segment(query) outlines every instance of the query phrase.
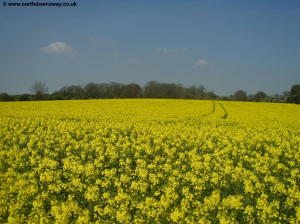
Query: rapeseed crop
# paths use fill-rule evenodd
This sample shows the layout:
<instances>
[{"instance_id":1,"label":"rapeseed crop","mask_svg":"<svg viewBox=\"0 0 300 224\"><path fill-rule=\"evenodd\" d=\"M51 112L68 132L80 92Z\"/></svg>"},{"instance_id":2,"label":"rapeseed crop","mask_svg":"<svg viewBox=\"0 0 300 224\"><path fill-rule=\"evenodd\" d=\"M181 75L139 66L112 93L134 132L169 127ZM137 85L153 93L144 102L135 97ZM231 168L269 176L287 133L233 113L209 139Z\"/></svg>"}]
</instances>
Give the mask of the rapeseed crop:
<instances>
[{"instance_id":1,"label":"rapeseed crop","mask_svg":"<svg viewBox=\"0 0 300 224\"><path fill-rule=\"evenodd\" d=\"M205 101L189 100L162 100L136 99L134 100L104 100L0 103L0 223L196 223L300 223L300 108L296 105L285 104Z\"/></svg>"}]
</instances>

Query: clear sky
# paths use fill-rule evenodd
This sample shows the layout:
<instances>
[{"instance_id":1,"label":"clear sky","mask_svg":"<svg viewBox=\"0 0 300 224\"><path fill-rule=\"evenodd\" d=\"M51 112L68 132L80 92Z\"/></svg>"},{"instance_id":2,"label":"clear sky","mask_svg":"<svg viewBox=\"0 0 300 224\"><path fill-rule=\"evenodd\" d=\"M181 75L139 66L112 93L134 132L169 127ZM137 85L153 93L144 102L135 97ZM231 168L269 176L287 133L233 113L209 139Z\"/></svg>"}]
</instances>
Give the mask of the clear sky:
<instances>
[{"instance_id":1,"label":"clear sky","mask_svg":"<svg viewBox=\"0 0 300 224\"><path fill-rule=\"evenodd\" d=\"M65 85L84 84L93 81L98 83L114 81L127 83L132 82L143 84L151 80L180 83L187 86L201 84L221 95L228 95L241 88L251 94L261 89L269 94L279 93L290 89L291 85L300 83L300 1L296 0L204 0L118 0L77 1L78 7L7 7L0 5L0 92L6 92L11 94L28 93L33 82L37 80L45 82L51 92ZM50 2L67 2L60 0L42 0ZM6 0L10 2L18 0Z\"/></svg>"}]
</instances>

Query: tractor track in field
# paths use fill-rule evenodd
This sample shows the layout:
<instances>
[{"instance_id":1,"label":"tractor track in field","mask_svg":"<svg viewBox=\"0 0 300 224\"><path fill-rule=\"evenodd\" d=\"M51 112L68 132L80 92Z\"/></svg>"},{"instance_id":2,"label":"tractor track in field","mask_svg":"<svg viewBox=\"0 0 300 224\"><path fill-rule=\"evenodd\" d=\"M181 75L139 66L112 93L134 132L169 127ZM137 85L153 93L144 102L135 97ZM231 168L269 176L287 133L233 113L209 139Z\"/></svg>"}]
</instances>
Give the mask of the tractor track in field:
<instances>
[{"instance_id":1,"label":"tractor track in field","mask_svg":"<svg viewBox=\"0 0 300 224\"><path fill-rule=\"evenodd\" d=\"M213 102L212 105L212 110L208 113L202 115L201 117L203 118L209 116L215 112L216 106L215 102Z\"/></svg>"},{"instance_id":2,"label":"tractor track in field","mask_svg":"<svg viewBox=\"0 0 300 224\"><path fill-rule=\"evenodd\" d=\"M219 103L220 106L224 112L224 115L220 118L225 119L228 117L228 113L226 109L222 103Z\"/></svg>"},{"instance_id":3,"label":"tractor track in field","mask_svg":"<svg viewBox=\"0 0 300 224\"><path fill-rule=\"evenodd\" d=\"M215 113L216 109L216 103L214 102L212 103L212 107L211 111L205 114L201 115L201 118L204 118L209 116ZM223 116L219 117L222 119L226 119L229 115L227 110L223 104L221 103L219 103L219 104L222 109L224 113Z\"/></svg>"}]
</instances>

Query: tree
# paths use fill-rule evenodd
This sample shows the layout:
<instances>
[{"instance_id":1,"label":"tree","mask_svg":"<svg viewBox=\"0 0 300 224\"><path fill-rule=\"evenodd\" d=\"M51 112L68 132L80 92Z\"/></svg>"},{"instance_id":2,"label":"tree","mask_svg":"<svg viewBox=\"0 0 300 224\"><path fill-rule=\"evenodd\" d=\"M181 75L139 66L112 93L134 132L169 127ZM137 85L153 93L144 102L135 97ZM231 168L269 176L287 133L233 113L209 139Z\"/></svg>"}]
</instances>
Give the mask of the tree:
<instances>
[{"instance_id":1,"label":"tree","mask_svg":"<svg viewBox=\"0 0 300 224\"><path fill-rule=\"evenodd\" d=\"M247 97L247 93L245 91L241 90L237 90L233 95L232 97L234 100L241 101L246 101Z\"/></svg>"},{"instance_id":2,"label":"tree","mask_svg":"<svg viewBox=\"0 0 300 224\"><path fill-rule=\"evenodd\" d=\"M6 93L1 93L0 96L0 101L13 101L14 100L12 96L11 96Z\"/></svg>"},{"instance_id":3,"label":"tree","mask_svg":"<svg viewBox=\"0 0 300 224\"><path fill-rule=\"evenodd\" d=\"M264 100L267 96L267 94L262 91L258 91L254 96L254 101L258 101L257 102Z\"/></svg>"},{"instance_id":4,"label":"tree","mask_svg":"<svg viewBox=\"0 0 300 224\"><path fill-rule=\"evenodd\" d=\"M293 103L300 104L300 84L296 84L298 85L293 85L291 88L290 94L291 98L291 100Z\"/></svg>"},{"instance_id":5,"label":"tree","mask_svg":"<svg viewBox=\"0 0 300 224\"><path fill-rule=\"evenodd\" d=\"M47 89L46 84L40 81L35 81L32 86L30 90L30 91L34 93L37 100L40 100L44 97L42 96L48 92L48 87Z\"/></svg>"},{"instance_id":6,"label":"tree","mask_svg":"<svg viewBox=\"0 0 300 224\"><path fill-rule=\"evenodd\" d=\"M79 85L73 85L69 86L65 86L60 89L60 90L55 92L54 95L57 96L59 95L62 99L83 99L85 97L85 93L83 88Z\"/></svg>"},{"instance_id":7,"label":"tree","mask_svg":"<svg viewBox=\"0 0 300 224\"><path fill-rule=\"evenodd\" d=\"M27 101L31 100L31 95L29 94L22 94L17 96L17 100L22 101Z\"/></svg>"},{"instance_id":8,"label":"tree","mask_svg":"<svg viewBox=\"0 0 300 224\"><path fill-rule=\"evenodd\" d=\"M84 88L85 91L88 98L98 98L99 96L99 92L98 85L96 83L92 82L91 82L87 84L86 85Z\"/></svg>"},{"instance_id":9,"label":"tree","mask_svg":"<svg viewBox=\"0 0 300 224\"><path fill-rule=\"evenodd\" d=\"M111 82L109 85L109 94L108 92L109 98L121 98L122 96L122 92L124 84L115 82Z\"/></svg>"},{"instance_id":10,"label":"tree","mask_svg":"<svg viewBox=\"0 0 300 224\"><path fill-rule=\"evenodd\" d=\"M212 91L210 91L206 93L206 98L209 99L215 99L219 97Z\"/></svg>"},{"instance_id":11,"label":"tree","mask_svg":"<svg viewBox=\"0 0 300 224\"><path fill-rule=\"evenodd\" d=\"M139 84L134 83L130 83L132 84L128 84L123 86L122 97L127 98L136 98L141 97L142 93L142 89Z\"/></svg>"},{"instance_id":12,"label":"tree","mask_svg":"<svg viewBox=\"0 0 300 224\"><path fill-rule=\"evenodd\" d=\"M184 98L184 95L187 95L190 99L192 96L192 94L187 92L181 84L169 83L161 83L154 81L149 81L144 87L144 96L147 98L172 98L170 99Z\"/></svg>"},{"instance_id":13,"label":"tree","mask_svg":"<svg viewBox=\"0 0 300 224\"><path fill-rule=\"evenodd\" d=\"M294 95L299 95L300 93L300 84L296 84L298 85L293 85L291 88L290 94L293 96Z\"/></svg>"},{"instance_id":14,"label":"tree","mask_svg":"<svg viewBox=\"0 0 300 224\"><path fill-rule=\"evenodd\" d=\"M204 86L203 85L199 85L201 86L196 87L196 98L201 99L207 98L206 97L206 95L209 99L210 97L210 96L214 95L213 91L209 92L206 92L206 90Z\"/></svg>"},{"instance_id":15,"label":"tree","mask_svg":"<svg viewBox=\"0 0 300 224\"><path fill-rule=\"evenodd\" d=\"M144 87L144 96L147 98L161 98L161 86L159 82L153 81L149 81Z\"/></svg>"}]
</instances>

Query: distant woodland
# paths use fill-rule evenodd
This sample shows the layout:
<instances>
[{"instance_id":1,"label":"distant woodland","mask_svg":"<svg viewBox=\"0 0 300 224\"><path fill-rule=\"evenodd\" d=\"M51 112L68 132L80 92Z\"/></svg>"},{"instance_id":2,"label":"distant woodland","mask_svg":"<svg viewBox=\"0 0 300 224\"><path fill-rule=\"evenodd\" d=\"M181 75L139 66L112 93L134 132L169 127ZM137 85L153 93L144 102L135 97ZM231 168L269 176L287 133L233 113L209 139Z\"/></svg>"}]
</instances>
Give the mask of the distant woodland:
<instances>
[{"instance_id":1,"label":"distant woodland","mask_svg":"<svg viewBox=\"0 0 300 224\"><path fill-rule=\"evenodd\" d=\"M196 99L219 100L244 101L263 102L293 103L300 104L300 84L293 85L290 90L280 94L268 95L264 91L259 91L254 94L249 94L245 91L240 89L236 91L230 96L219 96L212 91L208 91L203 85L186 87L180 84L172 83L162 83L155 81L151 81L142 86L136 83L132 83L126 84L113 82L109 83L98 83L90 82L84 86L76 85L65 86L58 90L48 94L48 89L46 84L37 80L30 88L31 94L10 95L6 93L0 93L0 101L20 101L43 100L65 100L88 99L104 99L127 98L153 98L176 99Z\"/></svg>"}]
</instances>

